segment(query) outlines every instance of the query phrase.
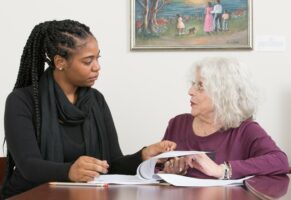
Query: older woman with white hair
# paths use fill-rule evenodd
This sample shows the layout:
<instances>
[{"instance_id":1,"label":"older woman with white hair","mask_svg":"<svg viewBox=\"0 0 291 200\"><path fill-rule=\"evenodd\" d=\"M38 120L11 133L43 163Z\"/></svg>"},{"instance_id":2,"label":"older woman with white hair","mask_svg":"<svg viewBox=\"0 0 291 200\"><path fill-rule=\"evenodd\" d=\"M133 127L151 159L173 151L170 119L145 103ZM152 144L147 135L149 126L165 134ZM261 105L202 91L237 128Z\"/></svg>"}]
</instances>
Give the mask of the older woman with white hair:
<instances>
[{"instance_id":1,"label":"older woman with white hair","mask_svg":"<svg viewBox=\"0 0 291 200\"><path fill-rule=\"evenodd\" d=\"M258 123L253 120L257 102L256 93L247 70L236 59L222 58L206 58L195 64L194 80L189 90L191 109L191 114L185 114L179 115L170 120L165 134L164 139L177 142L177 150L197 150L211 152L208 154L201 154L186 158L177 158L167 161L164 165L163 171L169 173L174 173L185 174L188 176L204 178L235 179L251 175L271 175L288 173L288 159L262 127Z\"/></svg>"}]
</instances>

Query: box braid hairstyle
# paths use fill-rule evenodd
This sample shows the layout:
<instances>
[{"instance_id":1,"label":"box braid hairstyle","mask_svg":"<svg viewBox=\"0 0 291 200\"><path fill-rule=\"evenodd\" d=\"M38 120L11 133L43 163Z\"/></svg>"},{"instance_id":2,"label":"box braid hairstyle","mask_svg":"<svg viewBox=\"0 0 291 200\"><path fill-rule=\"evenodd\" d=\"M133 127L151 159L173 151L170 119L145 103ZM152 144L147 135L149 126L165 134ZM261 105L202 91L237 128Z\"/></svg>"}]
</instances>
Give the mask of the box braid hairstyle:
<instances>
[{"instance_id":1,"label":"box braid hairstyle","mask_svg":"<svg viewBox=\"0 0 291 200\"><path fill-rule=\"evenodd\" d=\"M22 88L32 85L33 91L34 113L33 116L34 125L36 130L36 138L39 146L40 144L41 124L39 94L39 81L41 76L44 72L46 62L51 67L55 68L53 60L56 55L60 55L66 59L68 59L76 49L80 41L84 40L90 36L93 36L89 28L85 25L73 20L65 20L59 21L53 20L55 21L49 21L36 25L33 29L27 41L22 54L18 76L14 88ZM9 151L7 152L8 170L7 175L10 176L15 165Z\"/></svg>"}]
</instances>

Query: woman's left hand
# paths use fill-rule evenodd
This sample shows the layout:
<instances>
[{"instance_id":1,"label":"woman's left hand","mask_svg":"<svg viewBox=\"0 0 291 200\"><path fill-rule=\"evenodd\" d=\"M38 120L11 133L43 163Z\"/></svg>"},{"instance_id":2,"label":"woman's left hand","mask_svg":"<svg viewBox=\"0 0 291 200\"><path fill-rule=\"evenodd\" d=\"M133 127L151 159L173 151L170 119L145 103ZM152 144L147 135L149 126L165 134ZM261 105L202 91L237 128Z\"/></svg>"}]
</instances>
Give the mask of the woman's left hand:
<instances>
[{"instance_id":1,"label":"woman's left hand","mask_svg":"<svg viewBox=\"0 0 291 200\"><path fill-rule=\"evenodd\" d=\"M165 140L151 145L147 147L142 150L142 159L145 160L146 160L159 154L164 152L174 150L176 147L176 143L171 141Z\"/></svg>"},{"instance_id":2,"label":"woman's left hand","mask_svg":"<svg viewBox=\"0 0 291 200\"><path fill-rule=\"evenodd\" d=\"M217 164L212 160L205 154L195 154L197 155L189 156L187 157L187 161L188 165L192 168L194 168L209 176L220 178L223 176L224 170L223 166Z\"/></svg>"},{"instance_id":3,"label":"woman's left hand","mask_svg":"<svg viewBox=\"0 0 291 200\"><path fill-rule=\"evenodd\" d=\"M169 160L164 163L164 168L161 170L165 173L170 173L184 175L186 174L189 167L186 162L188 160L184 157L176 157Z\"/></svg>"}]
</instances>

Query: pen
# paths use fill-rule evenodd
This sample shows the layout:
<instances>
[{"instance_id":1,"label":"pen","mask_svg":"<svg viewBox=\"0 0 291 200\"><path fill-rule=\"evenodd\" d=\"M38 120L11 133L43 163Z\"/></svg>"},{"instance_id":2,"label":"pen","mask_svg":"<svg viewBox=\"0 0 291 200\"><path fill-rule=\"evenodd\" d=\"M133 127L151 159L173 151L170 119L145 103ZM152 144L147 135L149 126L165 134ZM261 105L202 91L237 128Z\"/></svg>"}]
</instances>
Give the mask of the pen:
<instances>
[{"instance_id":1,"label":"pen","mask_svg":"<svg viewBox=\"0 0 291 200\"><path fill-rule=\"evenodd\" d=\"M49 185L58 186L82 186L97 187L108 188L109 186L109 184L105 183L87 183L71 182L49 182Z\"/></svg>"}]
</instances>

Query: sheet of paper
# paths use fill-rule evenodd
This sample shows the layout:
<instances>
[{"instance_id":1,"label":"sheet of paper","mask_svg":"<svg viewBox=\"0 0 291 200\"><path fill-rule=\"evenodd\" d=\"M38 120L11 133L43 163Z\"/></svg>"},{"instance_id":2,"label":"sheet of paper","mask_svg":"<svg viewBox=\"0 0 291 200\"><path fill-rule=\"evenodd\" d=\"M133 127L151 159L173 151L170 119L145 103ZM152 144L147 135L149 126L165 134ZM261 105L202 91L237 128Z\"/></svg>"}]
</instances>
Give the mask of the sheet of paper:
<instances>
[{"instance_id":1,"label":"sheet of paper","mask_svg":"<svg viewBox=\"0 0 291 200\"><path fill-rule=\"evenodd\" d=\"M166 158L175 157L184 156L198 154L207 153L209 152L203 151L168 151L170 152L165 152L156 156L151 158L152 159Z\"/></svg>"},{"instance_id":2,"label":"sheet of paper","mask_svg":"<svg viewBox=\"0 0 291 200\"><path fill-rule=\"evenodd\" d=\"M137 174L135 176L125 175L102 175L98 177L93 181L89 182L90 183L99 183L118 184L148 184L159 183L159 180L161 180L161 176L158 176L155 172L155 166L158 160L162 158L167 158L183 156L198 154L207 153L209 152L199 151L169 151L171 152L166 152L158 155L150 159L145 161L140 164L137 170Z\"/></svg>"},{"instance_id":3,"label":"sheet of paper","mask_svg":"<svg viewBox=\"0 0 291 200\"><path fill-rule=\"evenodd\" d=\"M159 183L158 181L154 180L149 180L141 179L137 176L129 175L116 175L112 174L114 175L101 175L93 180L87 183L96 183L100 184L104 183L113 184L124 184L128 185L135 184L152 184Z\"/></svg>"},{"instance_id":4,"label":"sheet of paper","mask_svg":"<svg viewBox=\"0 0 291 200\"><path fill-rule=\"evenodd\" d=\"M183 156L198 154L207 153L209 152L201 151L171 151L163 153L151 158L151 159L145 161L140 164L137 170L137 176L138 176L142 179L153 179L160 180L160 177L156 176L154 170L155 170L155 166L158 160L159 159L163 158L167 158Z\"/></svg>"},{"instance_id":5,"label":"sheet of paper","mask_svg":"<svg viewBox=\"0 0 291 200\"><path fill-rule=\"evenodd\" d=\"M164 180L169 183L175 186L195 187L201 187L220 186L243 185L243 181L249 178L251 178L251 176L240 179L232 180L227 180L207 179L201 179L195 178L172 174L156 174L159 176Z\"/></svg>"}]
</instances>

